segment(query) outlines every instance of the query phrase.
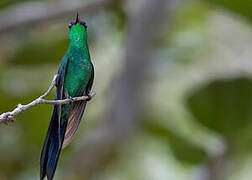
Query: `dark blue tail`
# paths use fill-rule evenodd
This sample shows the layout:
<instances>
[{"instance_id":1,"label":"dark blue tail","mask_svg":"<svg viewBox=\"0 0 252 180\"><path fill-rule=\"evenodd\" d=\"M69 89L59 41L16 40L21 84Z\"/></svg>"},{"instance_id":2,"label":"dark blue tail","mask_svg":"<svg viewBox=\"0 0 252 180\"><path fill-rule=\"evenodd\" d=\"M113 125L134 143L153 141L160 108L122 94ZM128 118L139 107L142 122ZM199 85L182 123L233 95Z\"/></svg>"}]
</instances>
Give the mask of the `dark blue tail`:
<instances>
[{"instance_id":1,"label":"dark blue tail","mask_svg":"<svg viewBox=\"0 0 252 180\"><path fill-rule=\"evenodd\" d=\"M46 175L48 180L52 180L53 179L59 157L61 150L67 125L67 120L62 120L63 117L59 117L60 113L61 109L59 105L55 105L51 119L50 125L49 126L41 155L40 162L40 180L43 180ZM59 122L59 118L62 119ZM60 137L59 135L60 132ZM59 125L60 122L60 126Z\"/></svg>"}]
</instances>

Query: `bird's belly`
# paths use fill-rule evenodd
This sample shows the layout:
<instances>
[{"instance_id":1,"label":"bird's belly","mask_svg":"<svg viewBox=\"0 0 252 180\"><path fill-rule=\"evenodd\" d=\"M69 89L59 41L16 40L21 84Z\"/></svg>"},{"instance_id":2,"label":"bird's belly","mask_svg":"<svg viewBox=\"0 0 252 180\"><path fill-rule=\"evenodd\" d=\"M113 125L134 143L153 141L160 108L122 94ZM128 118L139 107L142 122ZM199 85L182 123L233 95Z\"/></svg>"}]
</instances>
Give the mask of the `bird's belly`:
<instances>
[{"instance_id":1,"label":"bird's belly","mask_svg":"<svg viewBox=\"0 0 252 180\"><path fill-rule=\"evenodd\" d=\"M86 63L70 63L68 66L67 73L65 77L64 86L64 92L68 92L69 95L73 97L76 96L82 96L86 88L88 82L91 76L91 67Z\"/></svg>"}]
</instances>

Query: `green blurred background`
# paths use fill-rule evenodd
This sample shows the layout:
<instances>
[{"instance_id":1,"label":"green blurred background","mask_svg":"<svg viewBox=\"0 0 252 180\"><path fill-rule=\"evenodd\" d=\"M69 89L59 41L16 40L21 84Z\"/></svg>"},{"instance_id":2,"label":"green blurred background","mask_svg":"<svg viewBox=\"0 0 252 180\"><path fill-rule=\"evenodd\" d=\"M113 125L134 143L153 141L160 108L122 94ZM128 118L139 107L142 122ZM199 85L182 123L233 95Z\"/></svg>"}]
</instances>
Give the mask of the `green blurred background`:
<instances>
[{"instance_id":1,"label":"green blurred background","mask_svg":"<svg viewBox=\"0 0 252 180\"><path fill-rule=\"evenodd\" d=\"M149 103L139 117L140 123L135 125L137 129L126 143L115 148L113 153L109 153L103 161L85 178L80 174L74 172L72 165L76 159L87 158L83 156L77 157L88 136L103 124L109 100L108 96L114 80L123 68L124 55L129 25L129 15L137 5L139 1L113 1L105 5L97 3L95 7L78 9L78 4L82 4L81 0L74 0L70 2L66 0L38 0L34 1L24 0L0 0L0 113L11 110L19 103L26 104L46 91L53 76L57 71L60 61L67 49L68 41L68 23L74 18L77 11L88 24L89 44L92 58L95 68L95 79L93 89L96 95L88 105L85 114L85 118L73 142L62 152L55 179L76 180L82 179L103 180L247 180L252 178L252 22L252 0L180 0L173 10L170 22L163 26L160 37L156 42L154 48L156 52L143 94ZM17 116L17 121L9 125L0 124L0 180L28 180L39 179L39 160L43 142L49 122L52 109L51 105L39 105ZM64 4L73 6L64 13ZM19 12L20 17L16 17L10 12ZM35 13L37 18L29 20ZM54 98L52 93L49 98ZM38 9L44 10L38 13ZM92 1L82 1L87 3ZM106 151L101 148L101 152Z\"/></svg>"}]
</instances>

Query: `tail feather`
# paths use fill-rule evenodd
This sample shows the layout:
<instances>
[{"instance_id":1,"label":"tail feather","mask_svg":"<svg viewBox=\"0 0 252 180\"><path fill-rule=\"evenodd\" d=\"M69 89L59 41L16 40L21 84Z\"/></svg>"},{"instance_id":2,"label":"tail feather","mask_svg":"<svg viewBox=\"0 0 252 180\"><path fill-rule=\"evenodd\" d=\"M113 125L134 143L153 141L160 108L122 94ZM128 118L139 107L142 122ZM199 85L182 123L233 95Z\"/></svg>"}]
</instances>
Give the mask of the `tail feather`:
<instances>
[{"instance_id":1,"label":"tail feather","mask_svg":"<svg viewBox=\"0 0 252 180\"><path fill-rule=\"evenodd\" d=\"M74 106L69 115L68 123L67 126L65 134L62 148L64 149L68 144L72 141L73 137L77 130L81 120L86 106L86 102L80 101L79 102L75 102Z\"/></svg>"},{"instance_id":2,"label":"tail feather","mask_svg":"<svg viewBox=\"0 0 252 180\"><path fill-rule=\"evenodd\" d=\"M52 180L53 179L57 164L61 150L67 125L67 121L59 121L60 115L59 111L60 111L59 105L55 105L54 108L49 127L47 133L43 148L41 155L40 164L40 180L43 180L46 175L48 180ZM60 126L59 127L59 122L61 122ZM59 133L59 131L60 132L60 136ZM59 130L60 127L60 131Z\"/></svg>"},{"instance_id":3,"label":"tail feather","mask_svg":"<svg viewBox=\"0 0 252 180\"><path fill-rule=\"evenodd\" d=\"M47 173L46 174L46 169L48 158L48 152L50 145L50 140L52 129L53 131L54 121L56 119L58 119L57 107L55 106L53 110L53 112L50 123L46 136L44 143L43 149L41 154L40 161L40 179L43 180Z\"/></svg>"}]
</instances>

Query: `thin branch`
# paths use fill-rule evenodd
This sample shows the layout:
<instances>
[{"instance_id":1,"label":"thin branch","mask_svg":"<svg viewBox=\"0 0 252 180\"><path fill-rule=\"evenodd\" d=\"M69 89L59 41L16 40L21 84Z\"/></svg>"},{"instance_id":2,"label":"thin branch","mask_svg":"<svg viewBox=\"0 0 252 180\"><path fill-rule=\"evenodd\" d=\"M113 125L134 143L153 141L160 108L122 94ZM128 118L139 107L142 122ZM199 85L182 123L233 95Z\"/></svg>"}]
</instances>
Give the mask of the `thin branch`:
<instances>
[{"instance_id":1,"label":"thin branch","mask_svg":"<svg viewBox=\"0 0 252 180\"><path fill-rule=\"evenodd\" d=\"M70 98L59 100L45 100L44 98L48 96L55 86L56 85L56 81L57 75L55 75L47 91L42 95L36 99L29 103L25 105L19 104L18 105L13 111L7 112L0 114L0 123L4 123L7 124L8 122L12 122L14 121L14 117L24 111L39 104L53 104L51 105L60 104L68 104L74 101L85 101L91 98L96 94L92 93L88 95L90 96L83 96Z\"/></svg>"}]
</instances>

